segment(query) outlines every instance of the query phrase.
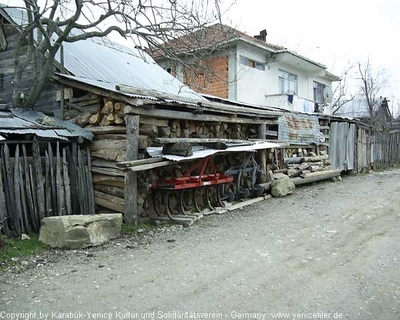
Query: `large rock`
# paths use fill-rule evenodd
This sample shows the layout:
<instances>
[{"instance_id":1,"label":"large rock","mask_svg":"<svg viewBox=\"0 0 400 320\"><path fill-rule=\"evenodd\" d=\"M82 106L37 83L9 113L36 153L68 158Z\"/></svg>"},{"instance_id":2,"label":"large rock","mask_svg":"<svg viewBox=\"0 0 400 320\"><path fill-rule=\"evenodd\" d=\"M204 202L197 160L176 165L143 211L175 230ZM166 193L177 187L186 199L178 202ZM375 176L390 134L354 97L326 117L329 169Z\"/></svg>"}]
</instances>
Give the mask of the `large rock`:
<instances>
[{"instance_id":1,"label":"large rock","mask_svg":"<svg viewBox=\"0 0 400 320\"><path fill-rule=\"evenodd\" d=\"M293 182L288 176L284 176L272 182L271 187L271 194L275 197L283 197L293 192L295 188L295 186Z\"/></svg>"},{"instance_id":2,"label":"large rock","mask_svg":"<svg viewBox=\"0 0 400 320\"><path fill-rule=\"evenodd\" d=\"M40 231L39 241L40 241L54 248L60 248L75 249L93 246L97 246L103 244L120 235L122 223L122 214L119 213L115 214L80 215L74 215L47 217L42 220L42 225Z\"/></svg>"}]
</instances>

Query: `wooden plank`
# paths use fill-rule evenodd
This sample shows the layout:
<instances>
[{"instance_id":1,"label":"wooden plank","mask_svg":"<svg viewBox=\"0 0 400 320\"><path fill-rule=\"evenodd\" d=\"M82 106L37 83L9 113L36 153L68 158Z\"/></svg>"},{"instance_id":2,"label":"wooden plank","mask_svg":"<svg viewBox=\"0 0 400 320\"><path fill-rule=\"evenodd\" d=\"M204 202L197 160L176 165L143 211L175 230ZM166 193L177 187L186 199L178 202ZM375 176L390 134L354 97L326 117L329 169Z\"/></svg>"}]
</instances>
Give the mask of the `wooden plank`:
<instances>
[{"instance_id":1,"label":"wooden plank","mask_svg":"<svg viewBox=\"0 0 400 320\"><path fill-rule=\"evenodd\" d=\"M100 185L96 184L94 187L94 190L100 191L107 194L116 196L122 198L124 198L124 188L122 188L114 186Z\"/></svg>"},{"instance_id":2,"label":"wooden plank","mask_svg":"<svg viewBox=\"0 0 400 320\"><path fill-rule=\"evenodd\" d=\"M21 196L21 209L22 207L21 213L22 217L21 219L21 223L24 227L22 229L24 232L29 233L33 230L32 229L30 225L28 217L29 215L28 201L27 197L26 184L26 180L24 180L23 168L21 163L22 162L18 161L19 171L20 194Z\"/></svg>"},{"instance_id":3,"label":"wooden plank","mask_svg":"<svg viewBox=\"0 0 400 320\"><path fill-rule=\"evenodd\" d=\"M258 161L260 166L260 170L264 173L260 178L260 183L265 183L267 180L266 174L267 170L267 152L264 148L264 150L259 150L257 151L258 157ZM259 126L258 124L257 132L258 138L263 139L265 139L266 135L266 125L264 124L260 124Z\"/></svg>"},{"instance_id":4,"label":"wooden plank","mask_svg":"<svg viewBox=\"0 0 400 320\"><path fill-rule=\"evenodd\" d=\"M123 198L112 195L96 190L94 190L94 197L96 198L100 198L109 202L120 206L123 207L125 202Z\"/></svg>"},{"instance_id":5,"label":"wooden plank","mask_svg":"<svg viewBox=\"0 0 400 320\"><path fill-rule=\"evenodd\" d=\"M25 229L22 220L22 206L21 201L20 180L19 167L19 163L17 159L19 159L19 145L16 146L16 147L14 159L15 159L13 174L14 199L13 204L15 207L15 209L14 224L16 228L15 230L18 236L22 234L21 233L25 232Z\"/></svg>"},{"instance_id":6,"label":"wooden plank","mask_svg":"<svg viewBox=\"0 0 400 320\"><path fill-rule=\"evenodd\" d=\"M126 150L127 146L127 142L124 140L95 140L90 146L90 150L92 151L105 150Z\"/></svg>"},{"instance_id":7,"label":"wooden plank","mask_svg":"<svg viewBox=\"0 0 400 320\"><path fill-rule=\"evenodd\" d=\"M7 236L11 235L9 233L8 226L8 222L6 217L8 217L8 213L6 205L6 196L4 192L3 185L3 161L0 157L0 222L2 222L2 227L5 235Z\"/></svg>"},{"instance_id":8,"label":"wooden plank","mask_svg":"<svg viewBox=\"0 0 400 320\"><path fill-rule=\"evenodd\" d=\"M106 175L96 174L94 175L93 176L93 184L96 185L103 185L114 186L122 188L124 188L124 178L122 177L115 177Z\"/></svg>"},{"instance_id":9,"label":"wooden plank","mask_svg":"<svg viewBox=\"0 0 400 320\"><path fill-rule=\"evenodd\" d=\"M78 189L80 209L78 214L86 214L85 190L84 176L85 174L84 169L83 158L81 152L81 151L78 147L77 151L78 167L78 173L79 171L78 178Z\"/></svg>"},{"instance_id":10,"label":"wooden plank","mask_svg":"<svg viewBox=\"0 0 400 320\"><path fill-rule=\"evenodd\" d=\"M30 165L28 164L28 160L26 148L25 144L23 144L22 147L23 154L24 170L26 188L27 198L27 202L29 210L30 216L30 220L34 231L37 232L39 231L39 222L37 208L34 204L34 196L32 192L32 187L31 174Z\"/></svg>"},{"instance_id":11,"label":"wooden plank","mask_svg":"<svg viewBox=\"0 0 400 320\"><path fill-rule=\"evenodd\" d=\"M125 208L123 205L117 204L95 196L94 198L95 204L112 210L119 213L124 213L125 209Z\"/></svg>"},{"instance_id":12,"label":"wooden plank","mask_svg":"<svg viewBox=\"0 0 400 320\"><path fill-rule=\"evenodd\" d=\"M97 173L105 175L114 176L121 176L121 177L125 176L124 171L118 168L119 169L108 168L96 167L92 167L91 172L93 173Z\"/></svg>"},{"instance_id":13,"label":"wooden plank","mask_svg":"<svg viewBox=\"0 0 400 320\"><path fill-rule=\"evenodd\" d=\"M68 171L67 155L66 150L67 149L63 148L62 167L63 176L64 184L65 204L66 209L65 212L68 215L74 214L72 212L71 198L70 179Z\"/></svg>"},{"instance_id":14,"label":"wooden plank","mask_svg":"<svg viewBox=\"0 0 400 320\"><path fill-rule=\"evenodd\" d=\"M58 214L57 197L56 174L55 176L55 162L53 156L53 151L50 142L48 144L49 165L50 178L49 183L51 190L51 204L53 216Z\"/></svg>"},{"instance_id":15,"label":"wooden plank","mask_svg":"<svg viewBox=\"0 0 400 320\"><path fill-rule=\"evenodd\" d=\"M76 200L79 199L78 190L78 180L77 173L78 175L76 163L77 159L73 156L74 148L78 146L75 142L71 144L71 150L70 147L65 147L67 159L70 179L71 203L71 209L73 214L78 214L80 209L79 205L79 201Z\"/></svg>"},{"instance_id":16,"label":"wooden plank","mask_svg":"<svg viewBox=\"0 0 400 320\"><path fill-rule=\"evenodd\" d=\"M125 150L99 150L95 151L91 151L91 155L93 158L97 158L115 161L125 161L126 159L126 154Z\"/></svg>"},{"instance_id":17,"label":"wooden plank","mask_svg":"<svg viewBox=\"0 0 400 320\"><path fill-rule=\"evenodd\" d=\"M125 172L125 195L124 199L125 203L124 219L126 224L138 224L138 210L137 201L138 197L137 180L137 172ZM127 137L126 152L126 161L138 160L139 140L139 116L131 115L127 115L126 118Z\"/></svg>"},{"instance_id":18,"label":"wooden plank","mask_svg":"<svg viewBox=\"0 0 400 320\"><path fill-rule=\"evenodd\" d=\"M62 177L62 166L60 152L59 142L57 140L56 151L56 162L55 166L56 174L55 173L56 178L56 182L57 206L57 214L60 216L66 214L64 188L64 183Z\"/></svg>"},{"instance_id":19,"label":"wooden plank","mask_svg":"<svg viewBox=\"0 0 400 320\"><path fill-rule=\"evenodd\" d=\"M125 171L128 172L136 172L143 171L156 168L162 167L178 163L175 161L164 160L163 162L159 162L155 163L140 165L135 166L126 168ZM191 159L187 161L194 160L192 159ZM181 160L180 163L182 162Z\"/></svg>"},{"instance_id":20,"label":"wooden plank","mask_svg":"<svg viewBox=\"0 0 400 320\"><path fill-rule=\"evenodd\" d=\"M140 118L140 124L146 124L160 126L168 126L168 120L166 119L158 119L142 116Z\"/></svg>"},{"instance_id":21,"label":"wooden plank","mask_svg":"<svg viewBox=\"0 0 400 320\"><path fill-rule=\"evenodd\" d=\"M46 217L51 216L53 216L52 197L51 183L50 174L50 163L49 156L47 150L45 152L45 171L44 175L45 183L45 212Z\"/></svg>"},{"instance_id":22,"label":"wooden plank","mask_svg":"<svg viewBox=\"0 0 400 320\"><path fill-rule=\"evenodd\" d=\"M195 114L190 112L186 112L173 110L157 109L153 109L128 105L124 108L124 112L127 114L145 116L158 118L165 119L170 119L189 120L207 122L213 122L218 121L232 123L241 123L256 124L260 124L264 122L262 119L242 118L233 116L224 116L212 114L209 115L205 114Z\"/></svg>"},{"instance_id":23,"label":"wooden plank","mask_svg":"<svg viewBox=\"0 0 400 320\"><path fill-rule=\"evenodd\" d=\"M146 164L150 164L165 161L165 159L161 158L148 158L144 159L128 161L125 161L116 163L116 166L122 168L126 168L141 165Z\"/></svg>"},{"instance_id":24,"label":"wooden plank","mask_svg":"<svg viewBox=\"0 0 400 320\"><path fill-rule=\"evenodd\" d=\"M95 141L99 140L126 140L127 137L126 134L118 134L112 133L110 134L96 134L94 138Z\"/></svg>"},{"instance_id":25,"label":"wooden plank","mask_svg":"<svg viewBox=\"0 0 400 320\"><path fill-rule=\"evenodd\" d=\"M4 169L3 173L4 181L4 187L6 198L6 204L8 212L8 224L14 233L19 226L15 226L16 222L14 221L16 213L15 214L14 198L15 200L14 193L13 182L12 169L11 165L9 149L6 143L2 149L2 156L4 163Z\"/></svg>"},{"instance_id":26,"label":"wooden plank","mask_svg":"<svg viewBox=\"0 0 400 320\"><path fill-rule=\"evenodd\" d=\"M228 211L232 211L249 205L268 199L272 196L269 195L265 195L260 197L250 199L245 201L234 204L232 206L228 207L227 208Z\"/></svg>"},{"instance_id":27,"label":"wooden plank","mask_svg":"<svg viewBox=\"0 0 400 320\"><path fill-rule=\"evenodd\" d=\"M94 188L92 174L91 169L92 171L92 166L91 157L89 149L88 148L86 153L87 159L87 169L86 167L87 182L88 200L88 204L89 214L95 214L94 192Z\"/></svg>"},{"instance_id":28,"label":"wooden plank","mask_svg":"<svg viewBox=\"0 0 400 320\"><path fill-rule=\"evenodd\" d=\"M93 167L110 168L118 169L120 167L116 165L119 163L115 161L106 160L102 159L94 159L91 163Z\"/></svg>"},{"instance_id":29,"label":"wooden plank","mask_svg":"<svg viewBox=\"0 0 400 320\"><path fill-rule=\"evenodd\" d=\"M84 129L90 130L94 135L103 134L120 133L125 134L126 132L126 127L124 126L102 126L104 127L99 126L96 126L92 127L87 127Z\"/></svg>"}]
</instances>

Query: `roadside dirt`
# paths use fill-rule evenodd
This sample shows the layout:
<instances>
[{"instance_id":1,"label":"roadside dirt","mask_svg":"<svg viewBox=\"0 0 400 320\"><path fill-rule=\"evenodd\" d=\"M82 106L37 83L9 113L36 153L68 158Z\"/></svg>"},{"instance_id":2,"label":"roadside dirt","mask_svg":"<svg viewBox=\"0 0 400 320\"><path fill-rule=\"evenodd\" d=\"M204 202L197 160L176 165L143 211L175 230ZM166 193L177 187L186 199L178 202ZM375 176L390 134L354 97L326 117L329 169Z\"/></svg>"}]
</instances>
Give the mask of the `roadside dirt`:
<instances>
[{"instance_id":1,"label":"roadside dirt","mask_svg":"<svg viewBox=\"0 0 400 320\"><path fill-rule=\"evenodd\" d=\"M227 214L207 217L188 229L174 226L119 239L103 247L74 251L59 251L43 255L21 263L19 270L13 269L0 274L0 319L10 319L18 313L29 312L36 317L48 315L48 319L67 318L95 319L95 314L102 319L200 319L208 316L223 319L380 319L400 319L400 169L385 172L346 177L342 181L321 183L296 189L295 193L283 199L270 199Z\"/></svg>"}]
</instances>

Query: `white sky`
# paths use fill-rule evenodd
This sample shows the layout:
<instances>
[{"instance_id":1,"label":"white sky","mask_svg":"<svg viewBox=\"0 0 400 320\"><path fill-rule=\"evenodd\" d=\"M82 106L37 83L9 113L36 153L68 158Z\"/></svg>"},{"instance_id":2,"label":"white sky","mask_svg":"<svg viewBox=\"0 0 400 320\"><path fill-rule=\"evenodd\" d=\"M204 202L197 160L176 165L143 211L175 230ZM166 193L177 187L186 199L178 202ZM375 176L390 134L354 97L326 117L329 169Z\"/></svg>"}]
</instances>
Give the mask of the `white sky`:
<instances>
[{"instance_id":1,"label":"white sky","mask_svg":"<svg viewBox=\"0 0 400 320\"><path fill-rule=\"evenodd\" d=\"M374 70L383 69L389 78L390 87L385 89L384 94L397 103L400 98L400 65L398 33L400 29L400 0L367 1L363 0L340 0L332 1L310 0L237 0L235 5L229 10L227 15L223 18L223 22L251 35L256 35L263 29L267 30L267 42L279 44L326 65L330 71L340 76L346 65L369 59ZM226 5L232 1L224 0Z\"/></svg>"}]
</instances>

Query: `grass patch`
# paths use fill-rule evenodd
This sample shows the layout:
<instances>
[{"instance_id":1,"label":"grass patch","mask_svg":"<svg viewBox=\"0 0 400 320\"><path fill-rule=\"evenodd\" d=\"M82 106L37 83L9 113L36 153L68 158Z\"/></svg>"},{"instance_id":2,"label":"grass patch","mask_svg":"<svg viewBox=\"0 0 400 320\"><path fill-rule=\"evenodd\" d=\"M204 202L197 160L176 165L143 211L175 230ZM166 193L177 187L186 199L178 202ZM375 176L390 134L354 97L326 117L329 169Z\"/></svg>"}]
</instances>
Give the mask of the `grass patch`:
<instances>
[{"instance_id":1,"label":"grass patch","mask_svg":"<svg viewBox=\"0 0 400 320\"><path fill-rule=\"evenodd\" d=\"M43 243L39 242L36 235L30 235L30 239L24 240L19 239L15 238L10 238L2 237L1 239L5 241L5 246L0 252L0 263L10 262L12 258L17 258L21 259L38 253L43 251L47 247Z\"/></svg>"}]
</instances>

